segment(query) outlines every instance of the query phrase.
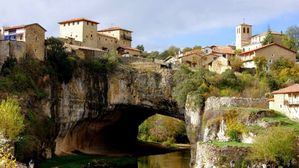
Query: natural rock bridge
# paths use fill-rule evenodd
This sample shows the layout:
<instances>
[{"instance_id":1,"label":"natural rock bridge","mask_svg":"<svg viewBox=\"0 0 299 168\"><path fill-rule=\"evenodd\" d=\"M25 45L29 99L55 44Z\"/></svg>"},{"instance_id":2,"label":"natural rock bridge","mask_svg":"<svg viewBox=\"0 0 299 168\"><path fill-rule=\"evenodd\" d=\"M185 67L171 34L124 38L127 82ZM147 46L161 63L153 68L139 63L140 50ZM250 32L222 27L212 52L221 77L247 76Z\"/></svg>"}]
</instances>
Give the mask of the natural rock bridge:
<instances>
[{"instance_id":1,"label":"natural rock bridge","mask_svg":"<svg viewBox=\"0 0 299 168\"><path fill-rule=\"evenodd\" d=\"M56 139L56 145L55 154L61 155L75 151L91 154L101 154L132 145L137 142L138 127L145 119L157 113L181 119L184 119L183 110L180 110L177 104L172 97L172 72L168 70L163 70L157 73L120 70L114 73L98 75L91 75L83 71L78 72L72 80L66 85L58 86L52 94L52 99L56 99L55 103L49 103L48 109L52 109L51 114L55 119L58 126L58 135Z\"/></svg>"}]
</instances>

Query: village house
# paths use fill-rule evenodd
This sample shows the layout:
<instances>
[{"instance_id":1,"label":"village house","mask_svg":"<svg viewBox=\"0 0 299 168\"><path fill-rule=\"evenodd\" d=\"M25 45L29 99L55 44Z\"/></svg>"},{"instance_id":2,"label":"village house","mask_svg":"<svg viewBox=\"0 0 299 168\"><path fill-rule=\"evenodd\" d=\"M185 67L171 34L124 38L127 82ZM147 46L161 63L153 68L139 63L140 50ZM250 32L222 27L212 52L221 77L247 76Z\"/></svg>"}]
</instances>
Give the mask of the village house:
<instances>
[{"instance_id":1,"label":"village house","mask_svg":"<svg viewBox=\"0 0 299 168\"><path fill-rule=\"evenodd\" d=\"M295 84L293 85L288 87L272 92L274 96L274 98L270 100L269 104L269 108L276 111L280 112L284 114L290 118L295 120L299 121L299 84Z\"/></svg>"},{"instance_id":2,"label":"village house","mask_svg":"<svg viewBox=\"0 0 299 168\"><path fill-rule=\"evenodd\" d=\"M235 51L233 46L218 46L212 45L214 46L208 46L202 49L207 55L213 55L213 60L209 62L208 67L209 70L220 74L224 72L228 69L231 69L229 62L229 60L230 58L235 56Z\"/></svg>"},{"instance_id":3,"label":"village house","mask_svg":"<svg viewBox=\"0 0 299 168\"><path fill-rule=\"evenodd\" d=\"M27 55L31 56L40 60L44 60L45 52L45 35L46 29L45 29L40 25L36 23L32 23L34 24L22 25L18 26L4 27L0 29L1 47L1 58L6 58L9 56L13 56L17 58L18 59L26 55Z\"/></svg>"},{"instance_id":4,"label":"village house","mask_svg":"<svg viewBox=\"0 0 299 168\"><path fill-rule=\"evenodd\" d=\"M281 46L282 42L282 37L283 39L284 35L283 33L274 32L269 30L269 31L254 35L252 35L252 25L246 24L245 23L238 25L236 28L236 49L238 49L242 51L242 52L246 52L252 50L262 47L262 43L266 37L268 33L272 33L271 34L273 38L273 43L280 44Z\"/></svg>"},{"instance_id":5,"label":"village house","mask_svg":"<svg viewBox=\"0 0 299 168\"><path fill-rule=\"evenodd\" d=\"M186 52L185 52L181 58L182 60L181 62L186 65L187 65L192 68L195 68L200 67L208 69L209 63L210 63L218 56L212 53L208 54L204 53L202 49L193 49L193 50Z\"/></svg>"},{"instance_id":6,"label":"village house","mask_svg":"<svg viewBox=\"0 0 299 168\"><path fill-rule=\"evenodd\" d=\"M256 68L253 58L257 56L262 56L266 58L267 60L267 68L269 68L271 64L281 57L289 60L292 62L296 62L296 51L293 51L281 45L284 34L280 33L273 32L269 32L272 34L273 38L273 43L265 45L261 44L267 35L268 31L257 35L252 36L252 26L244 23L239 25L236 28L236 49L238 49L242 51L243 52L237 55L243 62L243 68Z\"/></svg>"},{"instance_id":7,"label":"village house","mask_svg":"<svg viewBox=\"0 0 299 168\"><path fill-rule=\"evenodd\" d=\"M291 50L281 45L274 43L266 45L265 45L256 49L241 53L237 56L243 61L243 67L246 68L256 68L256 66L254 62L254 58L257 56L262 56L266 58L267 62L267 70L270 66L270 65L278 59L280 58L284 58L292 62L296 62L296 51Z\"/></svg>"},{"instance_id":8,"label":"village house","mask_svg":"<svg viewBox=\"0 0 299 168\"><path fill-rule=\"evenodd\" d=\"M59 37L65 41L65 43L72 45L72 48L81 48L82 52L84 49L89 54L91 49L95 53L99 54L102 52L113 50L117 50L122 55L138 56L142 53L139 50L131 47L132 37L132 31L128 30L118 27L113 27L101 30L98 30L98 24L100 23L94 21L83 18L78 18L69 20L59 22L60 28L60 33ZM83 48L77 46L85 46Z\"/></svg>"}]
</instances>

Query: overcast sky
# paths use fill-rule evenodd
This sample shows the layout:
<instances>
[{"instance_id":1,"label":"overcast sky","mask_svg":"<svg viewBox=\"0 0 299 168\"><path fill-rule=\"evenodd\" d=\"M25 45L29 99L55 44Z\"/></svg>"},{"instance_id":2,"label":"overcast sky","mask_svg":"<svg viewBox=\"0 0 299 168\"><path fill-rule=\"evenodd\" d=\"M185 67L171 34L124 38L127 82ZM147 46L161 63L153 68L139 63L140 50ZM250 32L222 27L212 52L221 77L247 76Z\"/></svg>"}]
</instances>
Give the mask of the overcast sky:
<instances>
[{"instance_id":1,"label":"overcast sky","mask_svg":"<svg viewBox=\"0 0 299 168\"><path fill-rule=\"evenodd\" d=\"M259 33L266 30L268 26L277 31L285 30L288 26L295 25L299 25L299 0L20 0L8 1L0 0L1 4L0 9L0 25L9 25L26 24L35 22L39 23L47 29L47 36L58 36L59 31L57 22L78 17L83 17L100 22L99 28L105 28L111 26L119 26L134 31L133 38L133 45L143 44L147 50L163 50L172 45L182 47L198 45L227 44L234 44L234 29L237 24L242 23L244 17L246 22L254 26L254 33Z\"/></svg>"}]
</instances>

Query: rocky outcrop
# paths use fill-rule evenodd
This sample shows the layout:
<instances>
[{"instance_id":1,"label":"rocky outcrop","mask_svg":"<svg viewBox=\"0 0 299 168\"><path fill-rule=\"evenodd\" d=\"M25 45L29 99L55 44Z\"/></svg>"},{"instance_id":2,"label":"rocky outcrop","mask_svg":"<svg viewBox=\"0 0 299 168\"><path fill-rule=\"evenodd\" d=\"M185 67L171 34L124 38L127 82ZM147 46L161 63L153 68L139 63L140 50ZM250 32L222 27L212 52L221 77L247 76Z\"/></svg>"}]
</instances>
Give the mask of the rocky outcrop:
<instances>
[{"instance_id":1,"label":"rocky outcrop","mask_svg":"<svg viewBox=\"0 0 299 168\"><path fill-rule=\"evenodd\" d=\"M194 166L194 168L201 168L222 167L230 167L234 165L233 167L241 167L243 161L247 154L248 154L249 150L248 148L230 147L215 147L217 146L210 144L197 142L197 148L199 149L196 154L196 161L197 161ZM243 166L247 166L244 163L243 164Z\"/></svg>"},{"instance_id":2,"label":"rocky outcrop","mask_svg":"<svg viewBox=\"0 0 299 168\"><path fill-rule=\"evenodd\" d=\"M165 70L158 72L143 72L131 70L118 70L113 73L105 74L92 75L80 69L69 83L53 87L51 92L52 102L44 107L52 110L47 113L56 120L58 134L56 140L56 145L55 154L61 155L76 151L92 154L104 154L123 147L128 147L136 141L138 126L148 117L157 113L183 119L183 115L180 111L176 103L172 98L171 94L172 88L171 71Z\"/></svg>"},{"instance_id":3,"label":"rocky outcrop","mask_svg":"<svg viewBox=\"0 0 299 168\"><path fill-rule=\"evenodd\" d=\"M205 125L208 121L212 121L219 117L223 116L225 112L222 108L233 107L265 107L267 104L267 99L236 98L234 97L211 97L206 100L204 106L199 103L196 97L188 95L185 107L185 119L187 132L189 140L191 144L191 167L210 167L211 163L202 163L210 157L203 152L202 153L203 148L208 147L201 144L213 140L224 141L228 141L229 138L226 135L226 122L222 119L209 125ZM244 142L252 142L252 136L248 135L243 135ZM262 115L263 117L264 113L261 114L257 113L257 115ZM253 120L257 118L251 119L251 118L247 120Z\"/></svg>"}]
</instances>

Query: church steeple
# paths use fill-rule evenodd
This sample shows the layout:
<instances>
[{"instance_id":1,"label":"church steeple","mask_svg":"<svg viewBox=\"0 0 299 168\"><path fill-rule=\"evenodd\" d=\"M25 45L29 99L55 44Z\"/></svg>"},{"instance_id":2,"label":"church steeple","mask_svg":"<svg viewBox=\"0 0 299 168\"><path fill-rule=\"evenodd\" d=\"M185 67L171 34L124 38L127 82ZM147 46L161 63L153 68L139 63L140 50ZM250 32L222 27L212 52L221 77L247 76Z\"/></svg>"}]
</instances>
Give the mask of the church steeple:
<instances>
[{"instance_id":1,"label":"church steeple","mask_svg":"<svg viewBox=\"0 0 299 168\"><path fill-rule=\"evenodd\" d=\"M250 42L252 35L252 25L246 24L247 23L243 23L237 26L236 27L236 49L242 49L243 46L249 44L250 44ZM244 20L245 22L245 19Z\"/></svg>"}]
</instances>

